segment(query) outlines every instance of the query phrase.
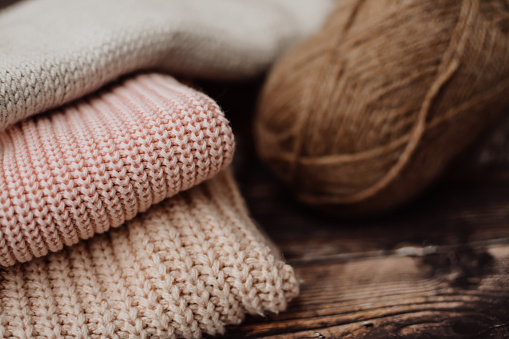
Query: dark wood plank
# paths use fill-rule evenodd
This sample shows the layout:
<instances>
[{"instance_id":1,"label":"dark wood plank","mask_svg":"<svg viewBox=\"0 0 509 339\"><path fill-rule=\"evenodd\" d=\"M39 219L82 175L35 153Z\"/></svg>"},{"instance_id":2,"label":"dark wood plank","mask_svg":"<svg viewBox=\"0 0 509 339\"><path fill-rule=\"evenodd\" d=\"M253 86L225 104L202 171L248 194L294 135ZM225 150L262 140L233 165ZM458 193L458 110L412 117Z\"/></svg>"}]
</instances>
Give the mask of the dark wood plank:
<instances>
[{"instance_id":1,"label":"dark wood plank","mask_svg":"<svg viewBox=\"0 0 509 339\"><path fill-rule=\"evenodd\" d=\"M273 180L260 168L252 173L239 178L245 196L254 218L281 248L289 261L302 260L319 256L331 256L339 254L378 251L383 252L410 245L423 246L461 244L476 240L484 240L509 237L509 178L504 172L499 175L491 171L489 175L478 173L479 177L487 177L486 181L482 180L473 180L461 182L443 182L420 199L388 216L366 220L345 220L330 216L302 205L290 196L286 189ZM492 179L498 175L498 180Z\"/></svg>"},{"instance_id":2,"label":"dark wood plank","mask_svg":"<svg viewBox=\"0 0 509 339\"><path fill-rule=\"evenodd\" d=\"M433 253L424 254L411 251L397 255L368 257L343 261L310 261L296 265L296 270L303 281L300 295L283 314L265 319L253 319L240 327L230 329L228 338L431 338L503 338L509 336L509 243L493 245L482 244L478 247L453 247L438 249Z\"/></svg>"},{"instance_id":3,"label":"dark wood plank","mask_svg":"<svg viewBox=\"0 0 509 339\"><path fill-rule=\"evenodd\" d=\"M230 328L225 338L509 338L509 132L509 118L502 119L484 141L467 151L453 168L420 198L387 215L363 220L348 220L329 215L304 205L293 199L291 192L274 178L257 159L252 142L252 111L260 81L247 84L204 87L225 108L232 121L238 144L238 151L234 160L237 179L254 219L277 244L302 281L300 296L291 303L287 311L267 318L251 317L241 326Z\"/></svg>"}]
</instances>

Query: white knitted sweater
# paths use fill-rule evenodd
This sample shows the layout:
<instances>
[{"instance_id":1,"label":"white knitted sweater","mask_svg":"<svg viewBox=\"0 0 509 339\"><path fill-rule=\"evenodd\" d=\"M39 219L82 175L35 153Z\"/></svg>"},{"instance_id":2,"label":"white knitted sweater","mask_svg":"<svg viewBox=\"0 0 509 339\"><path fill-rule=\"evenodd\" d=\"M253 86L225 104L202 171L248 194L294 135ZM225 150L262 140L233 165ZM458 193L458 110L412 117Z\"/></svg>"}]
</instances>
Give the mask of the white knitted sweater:
<instances>
[{"instance_id":1,"label":"white knitted sweater","mask_svg":"<svg viewBox=\"0 0 509 339\"><path fill-rule=\"evenodd\" d=\"M252 76L264 71L284 52L318 27L331 7L332 0L171 0L36 0L28 0L12 6L0 13L0 130L24 118L61 105L90 93L121 75L142 69L156 69L172 73L219 79L238 79Z\"/></svg>"}]
</instances>

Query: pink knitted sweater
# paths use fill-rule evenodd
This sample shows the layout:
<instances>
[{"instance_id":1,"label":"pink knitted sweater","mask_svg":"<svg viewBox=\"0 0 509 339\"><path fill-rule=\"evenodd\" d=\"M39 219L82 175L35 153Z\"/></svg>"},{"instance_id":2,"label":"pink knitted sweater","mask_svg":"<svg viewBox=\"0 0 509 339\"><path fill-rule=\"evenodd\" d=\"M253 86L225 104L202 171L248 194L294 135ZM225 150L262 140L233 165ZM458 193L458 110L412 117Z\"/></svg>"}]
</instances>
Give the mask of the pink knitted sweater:
<instances>
[{"instance_id":1,"label":"pink knitted sweater","mask_svg":"<svg viewBox=\"0 0 509 339\"><path fill-rule=\"evenodd\" d=\"M152 205L191 187L215 175L231 161L234 149L233 135L228 123L217 105L208 97L179 83L171 77L155 74L147 74L134 77L92 96L60 109L27 120L0 133L0 265L8 266L45 255L50 251L55 251L113 227L117 227Z\"/></svg>"}]
</instances>

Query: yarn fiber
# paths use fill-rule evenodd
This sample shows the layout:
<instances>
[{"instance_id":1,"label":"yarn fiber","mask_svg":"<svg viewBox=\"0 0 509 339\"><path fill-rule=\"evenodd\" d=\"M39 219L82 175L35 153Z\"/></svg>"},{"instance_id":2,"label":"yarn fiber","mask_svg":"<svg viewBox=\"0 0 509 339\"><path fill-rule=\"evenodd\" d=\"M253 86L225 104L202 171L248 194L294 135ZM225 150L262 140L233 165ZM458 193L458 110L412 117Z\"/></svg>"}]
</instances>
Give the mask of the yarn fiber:
<instances>
[{"instance_id":1,"label":"yarn fiber","mask_svg":"<svg viewBox=\"0 0 509 339\"><path fill-rule=\"evenodd\" d=\"M234 138L228 122L215 102L203 94L181 84L169 76L156 74L143 74L128 79L96 94L54 111L28 119L0 133L0 265L7 266L54 252L92 236L118 226L166 198L188 189L215 175L231 162L234 150Z\"/></svg>"},{"instance_id":2,"label":"yarn fiber","mask_svg":"<svg viewBox=\"0 0 509 339\"><path fill-rule=\"evenodd\" d=\"M285 264L250 220L242 199L228 170L204 183L154 206L125 225L42 258L0 269L0 338L59 338L63 337L84 338L199 338L205 334L213 335L223 333L226 325L238 324L248 314L260 314L285 310L288 301L298 294L298 285L293 269Z\"/></svg>"},{"instance_id":3,"label":"yarn fiber","mask_svg":"<svg viewBox=\"0 0 509 339\"><path fill-rule=\"evenodd\" d=\"M437 1L415 0L402 1L356 0L342 0L328 19L322 29L279 61L269 75L261 96L255 123L255 136L259 153L271 168L292 187L303 201L335 210L340 213L380 212L401 204L422 191L441 173L458 153L471 143L509 101L509 3L503 0L441 0Z\"/></svg>"},{"instance_id":4,"label":"yarn fiber","mask_svg":"<svg viewBox=\"0 0 509 339\"><path fill-rule=\"evenodd\" d=\"M299 41L319 28L325 16L330 11L333 0L212 0L208 1L194 0L86 0L27 0L6 9L0 13L0 130L29 116L46 111L87 95L123 75L133 72L147 69L194 77L218 79L243 79L263 73L283 53Z\"/></svg>"}]
</instances>

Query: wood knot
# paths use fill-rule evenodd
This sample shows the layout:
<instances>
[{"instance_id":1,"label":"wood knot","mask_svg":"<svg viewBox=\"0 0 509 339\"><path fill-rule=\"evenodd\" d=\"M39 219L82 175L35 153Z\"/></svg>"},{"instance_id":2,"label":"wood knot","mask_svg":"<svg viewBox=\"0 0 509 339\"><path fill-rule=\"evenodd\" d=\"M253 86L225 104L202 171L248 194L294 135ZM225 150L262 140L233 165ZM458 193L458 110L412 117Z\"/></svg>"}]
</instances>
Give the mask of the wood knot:
<instances>
[{"instance_id":1,"label":"wood knot","mask_svg":"<svg viewBox=\"0 0 509 339\"><path fill-rule=\"evenodd\" d=\"M422 257L422 263L430 267L434 276L438 276L444 278L452 286L465 289L474 288L479 284L483 276L488 273L493 263L494 259L491 254L482 249L476 250L468 246L453 247L455 248L440 249L436 253L426 255Z\"/></svg>"}]
</instances>

